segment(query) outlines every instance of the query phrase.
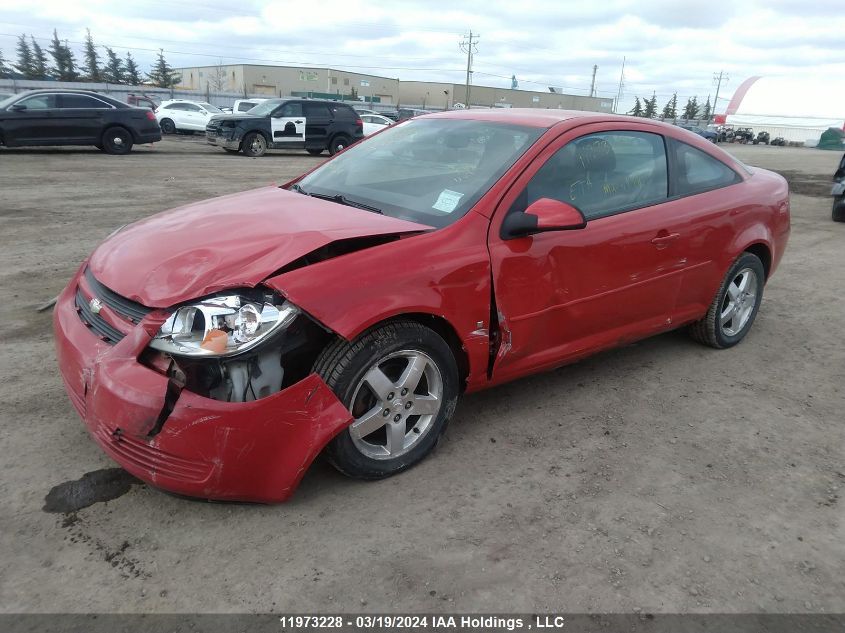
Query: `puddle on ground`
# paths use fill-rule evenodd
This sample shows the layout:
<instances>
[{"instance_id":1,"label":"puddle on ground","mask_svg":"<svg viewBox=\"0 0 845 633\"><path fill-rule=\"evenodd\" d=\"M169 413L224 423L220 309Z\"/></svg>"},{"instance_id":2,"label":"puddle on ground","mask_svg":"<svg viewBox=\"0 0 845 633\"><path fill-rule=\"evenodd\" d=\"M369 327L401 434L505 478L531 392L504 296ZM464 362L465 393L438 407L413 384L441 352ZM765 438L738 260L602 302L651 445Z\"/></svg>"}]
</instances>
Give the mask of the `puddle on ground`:
<instances>
[{"instance_id":1,"label":"puddle on ground","mask_svg":"<svg viewBox=\"0 0 845 633\"><path fill-rule=\"evenodd\" d=\"M52 513L72 513L97 503L115 499L129 492L132 485L142 484L139 480L120 468L109 468L87 473L77 480L65 482L53 487L45 497L44 511Z\"/></svg>"}]
</instances>

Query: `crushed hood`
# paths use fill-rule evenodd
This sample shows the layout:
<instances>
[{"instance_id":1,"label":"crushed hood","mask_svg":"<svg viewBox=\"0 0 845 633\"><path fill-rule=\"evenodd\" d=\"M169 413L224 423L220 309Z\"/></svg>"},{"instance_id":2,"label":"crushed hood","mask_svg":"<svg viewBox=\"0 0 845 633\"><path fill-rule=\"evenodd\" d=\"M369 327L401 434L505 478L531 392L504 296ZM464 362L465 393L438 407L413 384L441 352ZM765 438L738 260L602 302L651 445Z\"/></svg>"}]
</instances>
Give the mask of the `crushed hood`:
<instances>
[{"instance_id":1,"label":"crushed hood","mask_svg":"<svg viewBox=\"0 0 845 633\"><path fill-rule=\"evenodd\" d=\"M105 241L92 254L89 264L90 270L100 282L118 294L150 307L166 307L227 288L255 286L274 272L309 253L338 240L424 231L431 227L287 191L273 186L195 203L156 215L131 225Z\"/></svg>"}]
</instances>

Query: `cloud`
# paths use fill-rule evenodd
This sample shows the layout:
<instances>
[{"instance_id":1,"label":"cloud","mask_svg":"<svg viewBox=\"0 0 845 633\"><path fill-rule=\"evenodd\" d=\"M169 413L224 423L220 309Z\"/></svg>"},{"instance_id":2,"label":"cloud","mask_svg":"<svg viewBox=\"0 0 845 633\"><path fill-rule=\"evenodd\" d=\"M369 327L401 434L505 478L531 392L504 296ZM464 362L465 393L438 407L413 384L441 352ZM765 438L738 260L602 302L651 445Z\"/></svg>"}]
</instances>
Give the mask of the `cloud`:
<instances>
[{"instance_id":1,"label":"cloud","mask_svg":"<svg viewBox=\"0 0 845 633\"><path fill-rule=\"evenodd\" d=\"M506 87L515 73L522 88L544 90L553 85L584 95L589 89L594 65L598 65L597 86L600 97L616 96L623 56L626 66L622 105L626 109L636 96L650 96L654 91L663 102L677 91L680 101L695 95L701 101L714 94L713 73L724 70L729 76L719 93L722 106L745 77L759 74L817 76L840 76L845 67L845 50L841 45L841 28L833 18L840 14L842 0L739 0L714 10L704 5L693 8L676 0L608 0L586 3L533 0L493 4L488 1L405 0L400 3L376 3L369 0L315 0L305 5L265 0L174 2L167 0L146 0L142 3L116 3L109 0L41 0L37 5L13 0L0 0L0 48L7 59L14 59L16 34L27 32L46 43L54 28L79 52L88 27L98 44L113 46L120 54L129 49L144 68L150 64L161 47L173 66L213 65L218 62L331 66L389 77L463 83L466 59L457 43L470 28L480 36L474 67L474 83Z\"/></svg>"}]
</instances>

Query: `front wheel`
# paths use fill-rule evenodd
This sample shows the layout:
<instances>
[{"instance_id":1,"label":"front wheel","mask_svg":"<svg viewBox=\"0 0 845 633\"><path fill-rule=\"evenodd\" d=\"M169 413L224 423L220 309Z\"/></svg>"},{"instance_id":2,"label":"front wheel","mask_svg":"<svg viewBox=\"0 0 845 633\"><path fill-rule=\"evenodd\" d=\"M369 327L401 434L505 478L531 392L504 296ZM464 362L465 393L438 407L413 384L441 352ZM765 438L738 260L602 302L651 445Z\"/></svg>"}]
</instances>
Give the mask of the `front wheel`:
<instances>
[{"instance_id":1,"label":"front wheel","mask_svg":"<svg viewBox=\"0 0 845 633\"><path fill-rule=\"evenodd\" d=\"M365 479L379 479L401 472L422 460L436 445L455 407L459 391L457 365L451 349L437 333L413 321L398 321L374 328L352 343L341 340L329 346L317 360L314 369L326 382L353 415L353 422L327 445L325 452L330 462L340 471L348 476Z\"/></svg>"},{"instance_id":2,"label":"front wheel","mask_svg":"<svg viewBox=\"0 0 845 633\"><path fill-rule=\"evenodd\" d=\"M259 157L265 155L267 148L267 142L263 135L257 132L253 132L246 135L243 140L242 149L244 155L251 157Z\"/></svg>"},{"instance_id":3,"label":"front wheel","mask_svg":"<svg viewBox=\"0 0 845 633\"><path fill-rule=\"evenodd\" d=\"M112 127L104 132L101 143L103 152L114 155L122 155L127 154L131 151L133 143L132 137L129 131L122 127Z\"/></svg>"},{"instance_id":4,"label":"front wheel","mask_svg":"<svg viewBox=\"0 0 845 633\"><path fill-rule=\"evenodd\" d=\"M761 261L755 254L745 252L731 266L705 316L690 326L689 331L693 338L706 345L719 349L727 348L738 344L747 334L755 319L761 303L765 279L765 272Z\"/></svg>"}]
</instances>

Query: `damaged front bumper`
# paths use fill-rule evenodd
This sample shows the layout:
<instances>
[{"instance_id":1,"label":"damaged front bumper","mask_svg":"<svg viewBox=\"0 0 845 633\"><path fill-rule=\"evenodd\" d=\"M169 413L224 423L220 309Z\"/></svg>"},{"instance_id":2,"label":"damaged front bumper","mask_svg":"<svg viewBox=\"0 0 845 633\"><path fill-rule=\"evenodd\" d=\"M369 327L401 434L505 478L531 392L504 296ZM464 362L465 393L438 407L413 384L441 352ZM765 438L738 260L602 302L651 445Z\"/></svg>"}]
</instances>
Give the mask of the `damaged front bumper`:
<instances>
[{"instance_id":1,"label":"damaged front bumper","mask_svg":"<svg viewBox=\"0 0 845 633\"><path fill-rule=\"evenodd\" d=\"M232 138L228 138L216 134L215 132L207 131L206 135L206 139L209 144L232 150L240 150L241 139L236 135Z\"/></svg>"},{"instance_id":2,"label":"damaged front bumper","mask_svg":"<svg viewBox=\"0 0 845 633\"><path fill-rule=\"evenodd\" d=\"M138 361L167 314L160 310L151 312L114 345L100 339L80 320L75 299L81 274L76 276L58 299L53 317L58 361L66 391L92 437L112 459L141 480L170 492L210 499L279 502L290 497L307 468L329 440L351 422L351 414L318 375L311 374L287 388L262 399L245 402L227 402L210 399L183 388L175 401L164 405L170 379ZM104 318L111 318L108 307L101 308Z\"/></svg>"}]
</instances>

